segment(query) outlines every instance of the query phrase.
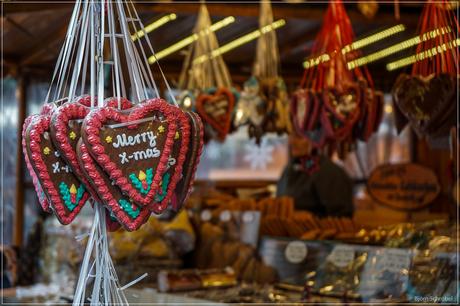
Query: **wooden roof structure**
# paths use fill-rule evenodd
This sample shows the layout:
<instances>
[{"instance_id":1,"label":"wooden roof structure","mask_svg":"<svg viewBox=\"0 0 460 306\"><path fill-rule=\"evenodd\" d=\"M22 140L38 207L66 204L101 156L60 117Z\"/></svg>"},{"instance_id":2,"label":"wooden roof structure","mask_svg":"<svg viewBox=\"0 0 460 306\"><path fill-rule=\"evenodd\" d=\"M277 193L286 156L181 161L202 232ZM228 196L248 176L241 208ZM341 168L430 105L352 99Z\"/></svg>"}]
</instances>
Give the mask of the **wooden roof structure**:
<instances>
[{"instance_id":1,"label":"wooden roof structure","mask_svg":"<svg viewBox=\"0 0 460 306\"><path fill-rule=\"evenodd\" d=\"M3 56L2 63L4 75L15 75L20 71L36 78L49 78L65 36L74 1L14 1L2 2ZM321 24L327 3L311 1L272 1L275 20L281 18L286 19L286 25L277 30L281 60L281 72L286 81L297 85L303 72L302 62L307 56ZM135 1L136 7L145 25L169 13L177 13L177 18L157 29L149 35L155 49L159 51L184 38L191 34L195 23L200 1ZM368 20L357 8L356 3L347 3L346 7L358 38L368 35L400 23L404 24L407 28L404 32L377 43L363 50L366 54L414 36L422 8L422 4L404 2L401 6L400 20L395 20L394 1L379 1L379 9L374 18ZM258 2L230 1L224 3L216 1L206 1L213 23L227 16L235 16L236 22L216 32L220 45L227 43L258 28L259 6ZM225 54L224 58L235 81L240 83L250 76L255 55L256 41L252 41ZM388 74L384 66L389 60L407 56L411 50L405 52L375 63L369 66L378 87L387 89L397 72ZM185 49L164 58L160 62L168 77L172 79L177 79L185 54Z\"/></svg>"}]
</instances>

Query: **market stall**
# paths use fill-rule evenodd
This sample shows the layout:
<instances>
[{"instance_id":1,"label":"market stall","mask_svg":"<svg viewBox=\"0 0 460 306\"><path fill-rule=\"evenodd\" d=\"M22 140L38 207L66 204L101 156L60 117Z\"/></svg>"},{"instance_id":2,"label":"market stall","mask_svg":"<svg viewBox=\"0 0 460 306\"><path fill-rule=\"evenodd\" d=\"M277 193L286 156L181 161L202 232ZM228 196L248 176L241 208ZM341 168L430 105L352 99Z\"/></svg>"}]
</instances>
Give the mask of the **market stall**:
<instances>
[{"instance_id":1,"label":"market stall","mask_svg":"<svg viewBox=\"0 0 460 306\"><path fill-rule=\"evenodd\" d=\"M347 1L311 2L303 1L221 2L183 2L77 1L50 5L36 1L3 3L2 96L2 233L2 303L60 303L77 305L190 304L273 303L458 303L458 44L458 1L394 2L365 1L351 4Z\"/></svg>"}]
</instances>

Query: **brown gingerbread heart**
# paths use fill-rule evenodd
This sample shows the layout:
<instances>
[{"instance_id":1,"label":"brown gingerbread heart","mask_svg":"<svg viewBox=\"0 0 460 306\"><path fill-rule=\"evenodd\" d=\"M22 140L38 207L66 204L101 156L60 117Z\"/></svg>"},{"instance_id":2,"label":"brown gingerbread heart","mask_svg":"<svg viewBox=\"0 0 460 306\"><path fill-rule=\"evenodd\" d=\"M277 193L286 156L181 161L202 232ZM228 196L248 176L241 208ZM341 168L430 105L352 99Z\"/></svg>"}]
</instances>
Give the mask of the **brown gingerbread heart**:
<instances>
[{"instance_id":1,"label":"brown gingerbread heart","mask_svg":"<svg viewBox=\"0 0 460 306\"><path fill-rule=\"evenodd\" d=\"M82 128L82 138L91 155L110 177L118 187L138 205L155 205L154 198L158 191L164 174L167 169L168 162L173 145L177 129L177 122L181 120L181 126L187 127L188 123L186 117L180 115L181 111L177 107L170 105L160 98L146 101L129 111L125 112L109 107L102 108L91 111L85 119ZM171 186L175 186L174 177L170 181Z\"/></svg>"},{"instance_id":2,"label":"brown gingerbread heart","mask_svg":"<svg viewBox=\"0 0 460 306\"><path fill-rule=\"evenodd\" d=\"M30 158L30 162L36 173L41 186L50 202L50 205L59 221L63 224L69 224L76 216L89 198L89 194L86 190L85 186L80 182L69 166L62 157L52 142L50 134L50 115L37 115L30 123L25 134L26 142L26 146Z\"/></svg>"},{"instance_id":3,"label":"brown gingerbread heart","mask_svg":"<svg viewBox=\"0 0 460 306\"><path fill-rule=\"evenodd\" d=\"M455 123L456 117L456 93L457 87L456 82L456 78L446 74L440 74L438 75L432 75L428 77L401 75L398 79L393 89L393 96L399 109L406 117L415 131L421 136L428 134L443 134L439 129L443 126L448 126ZM445 130L448 132L449 127Z\"/></svg>"},{"instance_id":4,"label":"brown gingerbread heart","mask_svg":"<svg viewBox=\"0 0 460 306\"><path fill-rule=\"evenodd\" d=\"M220 88L213 94L203 94L199 95L196 101L196 107L198 112L205 122L212 126L218 133L219 139L223 140L230 131L232 114L234 106L234 97L230 90L224 88Z\"/></svg>"},{"instance_id":5,"label":"brown gingerbread heart","mask_svg":"<svg viewBox=\"0 0 460 306\"><path fill-rule=\"evenodd\" d=\"M109 176L97 163L89 153L81 138L77 146L77 155L80 166L84 174L94 189L98 191L100 199L110 212L107 218L110 219L110 215L113 215L124 228L129 231L133 231L136 230L145 223L150 215L150 210L146 207L139 206L133 203L128 197L124 196L122 192L117 186L113 184ZM94 205L100 205L98 202Z\"/></svg>"},{"instance_id":6,"label":"brown gingerbread heart","mask_svg":"<svg viewBox=\"0 0 460 306\"><path fill-rule=\"evenodd\" d=\"M180 210L190 194L195 175L200 159L203 147L204 128L201 119L198 114L191 112L186 113L189 118L191 128L189 149L186 156L182 173L182 177L177 185L172 202L172 208L176 211Z\"/></svg>"}]
</instances>

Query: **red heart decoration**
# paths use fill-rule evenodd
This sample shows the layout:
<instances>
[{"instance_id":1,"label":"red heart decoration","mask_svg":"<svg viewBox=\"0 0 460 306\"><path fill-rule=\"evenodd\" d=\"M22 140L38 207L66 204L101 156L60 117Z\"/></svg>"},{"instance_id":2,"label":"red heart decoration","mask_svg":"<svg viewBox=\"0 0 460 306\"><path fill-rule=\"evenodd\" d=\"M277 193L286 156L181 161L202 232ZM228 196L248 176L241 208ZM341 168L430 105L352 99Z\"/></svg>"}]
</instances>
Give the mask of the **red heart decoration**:
<instances>
[{"instance_id":1,"label":"red heart decoration","mask_svg":"<svg viewBox=\"0 0 460 306\"><path fill-rule=\"evenodd\" d=\"M77 159L76 146L80 138L81 127L83 120L90 111L91 100L89 96L85 96L78 98L73 102L69 102L62 105L53 111L51 118L50 131L51 137L56 148L75 174L78 179L85 185L96 202L100 202L96 192L91 187L88 181L84 175L80 167Z\"/></svg>"},{"instance_id":2,"label":"red heart decoration","mask_svg":"<svg viewBox=\"0 0 460 306\"><path fill-rule=\"evenodd\" d=\"M129 110L127 116L118 110L108 107L92 110L84 120L82 130L82 138L90 153L96 161L110 176L114 183L136 203L140 205L148 205L153 203L163 174L166 170L169 157L173 146L179 112L177 107L171 106L161 99L147 100L139 106ZM149 120L141 120L153 115L157 116ZM123 125L115 128L113 124ZM129 121L134 124L126 125ZM183 126L189 123L185 122Z\"/></svg>"},{"instance_id":3,"label":"red heart decoration","mask_svg":"<svg viewBox=\"0 0 460 306\"><path fill-rule=\"evenodd\" d=\"M353 136L363 141L367 141L375 131L376 127L378 128L381 120L380 116L382 104L381 106L380 96L381 94L383 98L383 94L368 87L366 81L360 79L359 84L362 99L360 115L358 119L353 128Z\"/></svg>"},{"instance_id":4,"label":"red heart decoration","mask_svg":"<svg viewBox=\"0 0 460 306\"><path fill-rule=\"evenodd\" d=\"M234 106L234 96L227 88L219 88L213 95L203 94L199 95L196 101L196 108L201 117L217 131L219 139L224 139L229 132L231 127L231 119Z\"/></svg>"},{"instance_id":5,"label":"red heart decoration","mask_svg":"<svg viewBox=\"0 0 460 306\"><path fill-rule=\"evenodd\" d=\"M30 123L26 130L25 136L26 140L26 147L29 152L30 162L33 168L38 175L38 179L45 193L50 201L50 205L59 221L63 224L69 224L74 219L88 199L89 194L66 163L52 142L50 134L50 115L38 115Z\"/></svg>"},{"instance_id":6,"label":"red heart decoration","mask_svg":"<svg viewBox=\"0 0 460 306\"><path fill-rule=\"evenodd\" d=\"M150 210L146 207L138 206L131 202L128 197L124 196L120 189L117 186L113 185L111 179L97 163L89 153L87 148L80 138L77 148L78 157L81 168L95 190L97 190L103 203L110 211L107 217L106 221L109 221L109 227L113 232L116 228L110 218L110 214L114 215L118 221L126 230L131 231L137 230L141 225L145 223L150 215Z\"/></svg>"},{"instance_id":7,"label":"red heart decoration","mask_svg":"<svg viewBox=\"0 0 460 306\"><path fill-rule=\"evenodd\" d=\"M162 176L162 180L159 187L160 187L154 198L154 202L149 206L152 211L158 214L162 213L166 208L169 203L178 183L182 176L183 166L186 159L186 155L188 151L190 140L190 134L191 128L188 117L180 108L176 107L171 108L177 115L177 130L174 136L174 144L173 144L166 169ZM139 105L140 110L147 108L148 102L147 101ZM155 114L147 109L145 115L146 117L150 112L152 116Z\"/></svg>"},{"instance_id":8,"label":"red heart decoration","mask_svg":"<svg viewBox=\"0 0 460 306\"><path fill-rule=\"evenodd\" d=\"M187 117L188 116L191 128L189 149L188 149L182 173L182 179L178 182L174 196L174 201L172 201L172 207L176 212L181 208L187 199L191 192L193 183L203 147L204 129L201 119L198 114L191 112L186 112Z\"/></svg>"},{"instance_id":9,"label":"red heart decoration","mask_svg":"<svg viewBox=\"0 0 460 306\"><path fill-rule=\"evenodd\" d=\"M398 79L393 90L393 94L396 103L401 111L409 121L414 129L420 136L424 135L437 136L448 135L451 126L455 125L457 116L457 103L456 99L457 83L457 79L447 74L441 74L429 76L425 78L417 75L413 76L401 75Z\"/></svg>"},{"instance_id":10,"label":"red heart decoration","mask_svg":"<svg viewBox=\"0 0 460 306\"><path fill-rule=\"evenodd\" d=\"M292 120L296 129L299 134L304 135L308 131L314 129L319 117L320 104L317 96L313 90L307 89L308 90L302 89L295 93L291 102L291 106Z\"/></svg>"},{"instance_id":11,"label":"red heart decoration","mask_svg":"<svg viewBox=\"0 0 460 306\"><path fill-rule=\"evenodd\" d=\"M121 225L116 218L112 217L111 213L110 212L107 208L104 209L105 215L106 227L109 232L114 232L120 229L121 227ZM99 205L101 204L97 204L95 205Z\"/></svg>"},{"instance_id":12,"label":"red heart decoration","mask_svg":"<svg viewBox=\"0 0 460 306\"><path fill-rule=\"evenodd\" d=\"M49 202L41 186L36 173L32 166L30 162L29 153L27 149L25 137L27 129L30 123L38 115L34 115L27 117L23 125L22 136L22 147L26 165L30 175L32 177L32 181L41 206L43 210L47 212L51 212L51 209L49 205Z\"/></svg>"},{"instance_id":13,"label":"red heart decoration","mask_svg":"<svg viewBox=\"0 0 460 306\"><path fill-rule=\"evenodd\" d=\"M323 110L321 116L322 124L327 133L328 137L339 141L345 139L350 133L353 126L360 117L361 93L357 86L349 86L340 91L335 88L325 88L322 93L323 103Z\"/></svg>"}]
</instances>

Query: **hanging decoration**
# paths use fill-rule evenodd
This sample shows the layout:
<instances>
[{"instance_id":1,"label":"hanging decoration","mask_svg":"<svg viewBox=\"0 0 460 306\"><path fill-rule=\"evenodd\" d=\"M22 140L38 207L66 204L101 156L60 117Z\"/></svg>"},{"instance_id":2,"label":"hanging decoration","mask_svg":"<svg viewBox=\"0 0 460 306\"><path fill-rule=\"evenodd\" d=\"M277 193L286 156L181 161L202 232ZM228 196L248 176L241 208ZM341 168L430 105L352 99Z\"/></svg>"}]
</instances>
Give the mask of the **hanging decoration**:
<instances>
[{"instance_id":1,"label":"hanging decoration","mask_svg":"<svg viewBox=\"0 0 460 306\"><path fill-rule=\"evenodd\" d=\"M365 141L378 129L383 113L383 94L374 89L372 78L365 67L347 68L347 62L360 56L360 51L351 47L354 40L354 36L351 24L342 1L331 1L326 12L321 30L318 34L314 44L311 58L306 62L304 75L299 90L294 93L291 102L291 116L293 124L298 134L308 139L314 147L330 154L334 151L338 152L340 157L344 156L347 151L352 149L354 141L359 139Z\"/></svg>"},{"instance_id":2,"label":"hanging decoration","mask_svg":"<svg viewBox=\"0 0 460 306\"><path fill-rule=\"evenodd\" d=\"M94 207L95 214L74 298L73 305L83 305L89 297L92 305L128 304L123 289L120 285L108 250L107 231L116 230L122 227L130 232L136 230L147 221L152 212L159 214L169 207L176 211L180 209L190 193L202 150L204 129L200 117L194 112L181 110L175 101L168 103L160 97L147 57L145 47L154 55L154 51L132 2L97 2L77 0L75 5L65 40L59 56L44 106L39 114L28 117L24 123L22 144L27 167L31 175L40 204L45 211L53 212L62 224L70 224L87 202ZM170 94L171 90L158 63L158 70ZM132 41L131 34L140 32L145 34ZM88 296L85 288L92 283L92 290ZM129 284L143 279L144 275Z\"/></svg>"},{"instance_id":3,"label":"hanging decoration","mask_svg":"<svg viewBox=\"0 0 460 306\"><path fill-rule=\"evenodd\" d=\"M224 62L222 56L215 51L219 49L218 41L214 32L210 31L211 23L210 17L206 5L202 4L199 11L197 22L193 31L197 38L190 46L185 60L182 69L179 82L179 87L182 91L179 97L179 104L183 109L190 110L196 110L203 120L205 124L205 140L214 139L220 141L225 140L226 136L231 131L231 127L235 102L238 98L238 93L232 87L232 82L227 67Z\"/></svg>"},{"instance_id":4,"label":"hanging decoration","mask_svg":"<svg viewBox=\"0 0 460 306\"><path fill-rule=\"evenodd\" d=\"M267 31L260 36L257 43L256 58L253 69L253 75L244 85L244 89L238 102L234 122L234 126L248 125L249 136L255 138L257 144L259 144L264 133L275 132L279 134L290 132L291 128L289 116L289 103L288 96L285 84L283 80L279 75L279 53L276 34L275 31ZM265 28L273 23L273 15L270 1L262 1L260 4L260 13L259 22L260 28Z\"/></svg>"},{"instance_id":5,"label":"hanging decoration","mask_svg":"<svg viewBox=\"0 0 460 306\"><path fill-rule=\"evenodd\" d=\"M401 74L394 85L393 94L394 108L399 119L399 125L403 128L408 122L419 137L431 139L448 136L451 128L456 125L457 114L458 68L458 41L457 34L459 30L458 22L454 10L450 10L449 1L438 2L429 0L426 4L422 13L419 28L419 33L436 32L430 39L424 39L418 44L415 56L410 58L413 63L411 75Z\"/></svg>"}]
</instances>

